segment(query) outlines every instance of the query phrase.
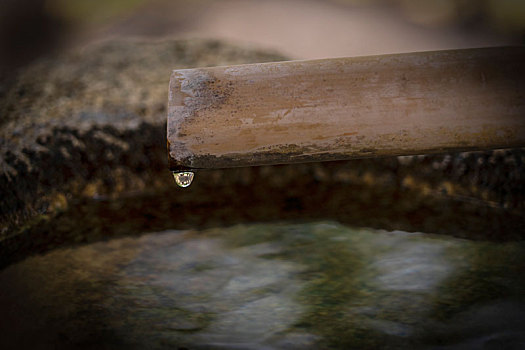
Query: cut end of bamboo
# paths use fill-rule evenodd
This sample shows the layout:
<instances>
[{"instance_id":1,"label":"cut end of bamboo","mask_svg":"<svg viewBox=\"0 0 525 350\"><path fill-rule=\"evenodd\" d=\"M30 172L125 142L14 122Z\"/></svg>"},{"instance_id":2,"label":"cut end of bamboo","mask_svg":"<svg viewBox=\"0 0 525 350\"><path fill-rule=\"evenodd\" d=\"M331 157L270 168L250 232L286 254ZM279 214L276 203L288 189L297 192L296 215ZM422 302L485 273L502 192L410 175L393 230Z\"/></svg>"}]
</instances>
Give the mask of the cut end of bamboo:
<instances>
[{"instance_id":1,"label":"cut end of bamboo","mask_svg":"<svg viewBox=\"0 0 525 350\"><path fill-rule=\"evenodd\" d=\"M221 168L387 156L422 154L525 146L525 47L441 51L365 57L283 62L178 70L174 71L170 79L168 118L168 148L171 169L177 171L204 168Z\"/></svg>"}]
</instances>

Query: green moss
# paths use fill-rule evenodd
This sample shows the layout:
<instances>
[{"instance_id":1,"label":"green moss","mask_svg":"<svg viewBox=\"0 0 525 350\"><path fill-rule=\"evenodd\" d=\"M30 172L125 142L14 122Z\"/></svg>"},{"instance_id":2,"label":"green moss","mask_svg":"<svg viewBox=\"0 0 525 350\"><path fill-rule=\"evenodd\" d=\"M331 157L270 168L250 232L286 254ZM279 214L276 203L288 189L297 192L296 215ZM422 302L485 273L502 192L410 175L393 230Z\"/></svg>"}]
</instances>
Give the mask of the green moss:
<instances>
[{"instance_id":1,"label":"green moss","mask_svg":"<svg viewBox=\"0 0 525 350\"><path fill-rule=\"evenodd\" d=\"M486 243L467 243L477 247L463 247L455 249L463 251L451 251L451 256L464 256L469 268L460 270L447 281L440 286L439 293L435 301L435 305L432 316L439 321L446 321L456 314L466 310L473 306L501 298L519 298L525 295L525 280L517 280L515 276L523 276L525 272L525 243L509 243L497 245Z\"/></svg>"},{"instance_id":2,"label":"green moss","mask_svg":"<svg viewBox=\"0 0 525 350\"><path fill-rule=\"evenodd\" d=\"M279 253L264 255L270 259L279 259L296 262L307 267L300 276L307 284L298 296L298 301L307 307L307 312L290 331L304 331L321 335L323 346L328 348L351 349L373 349L388 343L386 336L362 324L359 319L347 311L352 302L365 298L370 293L370 289L363 280L362 270L367 264L367 257L357 245L352 249L352 243L357 243L367 233L362 230L354 230L332 223L289 225L261 225L239 226L228 232L227 241L232 245L238 247L274 241L278 242L286 248ZM333 237L347 237L346 242L342 243Z\"/></svg>"}]
</instances>

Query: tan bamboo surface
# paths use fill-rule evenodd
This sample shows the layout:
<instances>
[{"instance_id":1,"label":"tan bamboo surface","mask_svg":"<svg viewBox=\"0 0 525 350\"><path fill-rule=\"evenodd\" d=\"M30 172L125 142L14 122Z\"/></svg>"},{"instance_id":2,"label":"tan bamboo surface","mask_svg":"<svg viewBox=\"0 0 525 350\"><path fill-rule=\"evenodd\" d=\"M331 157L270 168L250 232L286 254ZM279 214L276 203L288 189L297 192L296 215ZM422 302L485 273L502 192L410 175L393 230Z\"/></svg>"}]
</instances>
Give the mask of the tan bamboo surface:
<instances>
[{"instance_id":1,"label":"tan bamboo surface","mask_svg":"<svg viewBox=\"0 0 525 350\"><path fill-rule=\"evenodd\" d=\"M363 57L281 62L179 70L173 71L170 81L167 132L170 166L171 170L248 166L372 157L420 154L516 147L525 146L525 46L425 52Z\"/></svg>"}]
</instances>

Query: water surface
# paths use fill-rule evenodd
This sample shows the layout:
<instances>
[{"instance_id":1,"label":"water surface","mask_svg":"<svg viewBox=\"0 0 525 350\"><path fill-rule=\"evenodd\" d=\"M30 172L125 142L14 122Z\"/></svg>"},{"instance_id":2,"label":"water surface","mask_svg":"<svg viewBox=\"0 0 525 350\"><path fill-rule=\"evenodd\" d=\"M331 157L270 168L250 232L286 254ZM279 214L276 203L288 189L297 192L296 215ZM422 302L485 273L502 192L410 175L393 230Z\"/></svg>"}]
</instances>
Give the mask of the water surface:
<instances>
[{"instance_id":1,"label":"water surface","mask_svg":"<svg viewBox=\"0 0 525 350\"><path fill-rule=\"evenodd\" d=\"M30 257L0 272L0 307L3 335L0 339L0 348L99 348L271 349L335 348L339 349L412 348L430 349L525 348L525 245L521 243L484 243L434 235L347 227L337 222L252 224L202 230L165 231L54 250L43 255Z\"/></svg>"}]
</instances>

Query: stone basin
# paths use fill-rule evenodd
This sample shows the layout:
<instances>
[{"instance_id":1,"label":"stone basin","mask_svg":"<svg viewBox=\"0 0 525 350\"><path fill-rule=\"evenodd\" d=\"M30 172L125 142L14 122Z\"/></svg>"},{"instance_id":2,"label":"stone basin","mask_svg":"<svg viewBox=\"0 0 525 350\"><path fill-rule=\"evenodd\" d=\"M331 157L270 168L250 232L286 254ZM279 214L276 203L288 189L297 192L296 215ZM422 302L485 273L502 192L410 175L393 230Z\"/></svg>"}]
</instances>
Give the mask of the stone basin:
<instances>
[{"instance_id":1,"label":"stone basin","mask_svg":"<svg viewBox=\"0 0 525 350\"><path fill-rule=\"evenodd\" d=\"M0 267L1 348L182 348L190 349L373 348L522 348L524 344L524 260L525 154L522 149L234 169L198 172L191 187L179 190L167 169L165 125L168 79L172 68L283 60L284 56L210 41L118 41L103 42L38 62L2 82L0 102L0 193Z\"/></svg>"}]
</instances>

